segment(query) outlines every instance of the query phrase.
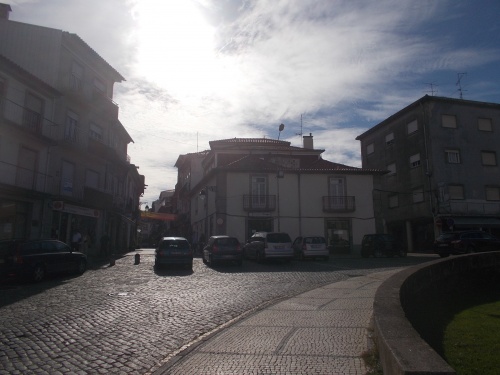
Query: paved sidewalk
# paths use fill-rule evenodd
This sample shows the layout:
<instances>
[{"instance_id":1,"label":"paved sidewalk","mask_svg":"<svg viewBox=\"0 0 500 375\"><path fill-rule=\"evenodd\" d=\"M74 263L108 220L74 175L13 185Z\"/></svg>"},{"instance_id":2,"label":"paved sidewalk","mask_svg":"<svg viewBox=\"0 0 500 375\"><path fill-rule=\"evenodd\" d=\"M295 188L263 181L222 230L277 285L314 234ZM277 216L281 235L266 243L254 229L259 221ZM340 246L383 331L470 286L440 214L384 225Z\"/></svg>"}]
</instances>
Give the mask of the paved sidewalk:
<instances>
[{"instance_id":1,"label":"paved sidewalk","mask_svg":"<svg viewBox=\"0 0 500 375\"><path fill-rule=\"evenodd\" d=\"M196 343L168 359L153 375L172 375L201 374L205 375L264 374L361 374L366 374L368 369L361 355L372 347L371 332L371 323L375 293L380 284L400 269L376 273L327 285L260 309L202 338Z\"/></svg>"}]
</instances>

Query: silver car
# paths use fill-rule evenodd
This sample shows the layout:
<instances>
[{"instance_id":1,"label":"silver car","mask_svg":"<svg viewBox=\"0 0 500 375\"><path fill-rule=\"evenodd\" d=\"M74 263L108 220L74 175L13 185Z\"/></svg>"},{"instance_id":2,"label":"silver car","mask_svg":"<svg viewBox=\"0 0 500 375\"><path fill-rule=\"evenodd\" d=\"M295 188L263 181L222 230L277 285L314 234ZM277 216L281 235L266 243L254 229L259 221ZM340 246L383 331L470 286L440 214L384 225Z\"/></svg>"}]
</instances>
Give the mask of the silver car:
<instances>
[{"instance_id":1,"label":"silver car","mask_svg":"<svg viewBox=\"0 0 500 375\"><path fill-rule=\"evenodd\" d=\"M255 232L246 243L244 247L244 256L247 258L256 259L259 263L267 259L282 259L289 262L293 257L292 241L289 235L283 232Z\"/></svg>"},{"instance_id":2,"label":"silver car","mask_svg":"<svg viewBox=\"0 0 500 375\"><path fill-rule=\"evenodd\" d=\"M303 260L307 258L321 258L328 262L329 258L329 252L328 248L326 244L326 239L321 236L298 236L294 241L292 246L294 250L294 256L300 260Z\"/></svg>"}]
</instances>

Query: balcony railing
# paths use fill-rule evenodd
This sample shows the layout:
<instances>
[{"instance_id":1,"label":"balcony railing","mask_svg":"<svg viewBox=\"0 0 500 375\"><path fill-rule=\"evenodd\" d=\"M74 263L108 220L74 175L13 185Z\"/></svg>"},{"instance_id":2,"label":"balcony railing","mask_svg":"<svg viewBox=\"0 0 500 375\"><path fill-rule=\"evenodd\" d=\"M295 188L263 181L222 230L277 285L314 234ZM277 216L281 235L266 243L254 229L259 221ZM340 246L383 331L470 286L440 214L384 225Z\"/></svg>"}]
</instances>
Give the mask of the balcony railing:
<instances>
[{"instance_id":1,"label":"balcony railing","mask_svg":"<svg viewBox=\"0 0 500 375\"><path fill-rule=\"evenodd\" d=\"M53 184L53 178L49 176L32 169L0 161L0 184L9 185L16 188L20 188L45 193L49 193Z\"/></svg>"},{"instance_id":2,"label":"balcony railing","mask_svg":"<svg viewBox=\"0 0 500 375\"><path fill-rule=\"evenodd\" d=\"M439 209L440 213L445 213L463 215L487 215L496 216L500 215L500 202L481 202L459 201L450 201L449 206L443 207L442 205Z\"/></svg>"},{"instance_id":3,"label":"balcony railing","mask_svg":"<svg viewBox=\"0 0 500 375\"><path fill-rule=\"evenodd\" d=\"M18 126L23 129L41 137L45 137L56 140L58 134L59 126L55 123L45 118L43 118L41 114L20 105L8 99L2 99L0 102L0 109L2 109L0 116L6 121Z\"/></svg>"},{"instance_id":4,"label":"balcony railing","mask_svg":"<svg viewBox=\"0 0 500 375\"><path fill-rule=\"evenodd\" d=\"M243 209L247 211L274 211L276 208L276 195L243 195Z\"/></svg>"},{"instance_id":5,"label":"balcony railing","mask_svg":"<svg viewBox=\"0 0 500 375\"><path fill-rule=\"evenodd\" d=\"M352 212L356 210L355 203L355 196L323 196L323 212Z\"/></svg>"}]
</instances>

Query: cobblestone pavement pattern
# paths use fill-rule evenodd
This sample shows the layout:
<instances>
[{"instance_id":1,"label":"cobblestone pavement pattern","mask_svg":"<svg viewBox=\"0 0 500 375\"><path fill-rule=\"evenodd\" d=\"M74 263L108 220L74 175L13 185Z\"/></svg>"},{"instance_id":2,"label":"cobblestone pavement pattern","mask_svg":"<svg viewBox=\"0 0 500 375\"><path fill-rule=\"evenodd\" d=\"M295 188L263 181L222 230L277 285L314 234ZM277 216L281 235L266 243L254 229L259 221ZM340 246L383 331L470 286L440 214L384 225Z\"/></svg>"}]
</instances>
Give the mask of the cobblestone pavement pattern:
<instances>
[{"instance_id":1,"label":"cobblestone pavement pattern","mask_svg":"<svg viewBox=\"0 0 500 375\"><path fill-rule=\"evenodd\" d=\"M57 277L38 284L21 283L0 285L0 374L144 374L154 372L171 356L206 334L250 311L271 302L294 296L312 289L354 277L411 265L430 260L428 256L387 259L343 259L331 258L329 262L292 262L288 264L260 264L250 261L244 262L243 267L232 266L209 268L196 257L193 272L179 269L153 270L154 258L149 250L141 252L141 263L134 264L134 252L117 260L115 266L94 267L79 277ZM241 326L243 336L248 327ZM326 334L319 331L315 335Z\"/></svg>"}]
</instances>

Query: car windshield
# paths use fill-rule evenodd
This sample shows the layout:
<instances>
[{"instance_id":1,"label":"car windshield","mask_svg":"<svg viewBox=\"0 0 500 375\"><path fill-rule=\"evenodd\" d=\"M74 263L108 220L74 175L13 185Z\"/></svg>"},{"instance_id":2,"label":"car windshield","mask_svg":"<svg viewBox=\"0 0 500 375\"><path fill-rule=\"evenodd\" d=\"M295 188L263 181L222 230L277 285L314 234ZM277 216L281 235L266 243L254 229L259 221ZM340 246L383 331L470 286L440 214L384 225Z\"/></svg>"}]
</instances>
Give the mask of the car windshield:
<instances>
[{"instance_id":1,"label":"car windshield","mask_svg":"<svg viewBox=\"0 0 500 375\"><path fill-rule=\"evenodd\" d=\"M161 245L161 249L189 249L189 245L187 241L183 240L164 240Z\"/></svg>"},{"instance_id":2,"label":"car windshield","mask_svg":"<svg viewBox=\"0 0 500 375\"><path fill-rule=\"evenodd\" d=\"M449 241L457 238L458 236L458 234L456 233L444 233L440 235L437 240L440 241Z\"/></svg>"},{"instance_id":3,"label":"car windshield","mask_svg":"<svg viewBox=\"0 0 500 375\"><path fill-rule=\"evenodd\" d=\"M219 238L217 242L218 245L223 246L236 246L240 243L239 242L236 238Z\"/></svg>"},{"instance_id":4,"label":"car windshield","mask_svg":"<svg viewBox=\"0 0 500 375\"><path fill-rule=\"evenodd\" d=\"M273 243L281 243L292 242L288 234L284 233L271 233L267 235L267 241Z\"/></svg>"},{"instance_id":5,"label":"car windshield","mask_svg":"<svg viewBox=\"0 0 500 375\"><path fill-rule=\"evenodd\" d=\"M305 243L310 244L322 244L326 243L325 238L321 237L306 237L304 241Z\"/></svg>"}]
</instances>

